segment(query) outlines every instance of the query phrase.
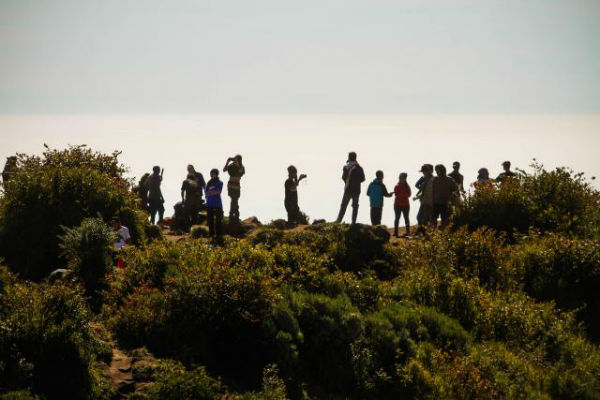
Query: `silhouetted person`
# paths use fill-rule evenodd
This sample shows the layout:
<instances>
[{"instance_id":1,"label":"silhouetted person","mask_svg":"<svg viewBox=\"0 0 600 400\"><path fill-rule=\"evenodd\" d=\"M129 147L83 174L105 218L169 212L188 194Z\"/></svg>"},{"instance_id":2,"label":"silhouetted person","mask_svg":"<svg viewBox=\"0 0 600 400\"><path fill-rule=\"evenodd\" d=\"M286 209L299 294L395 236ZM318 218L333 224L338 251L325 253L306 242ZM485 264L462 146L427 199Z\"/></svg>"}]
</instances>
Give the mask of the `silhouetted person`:
<instances>
[{"instance_id":1,"label":"silhouetted person","mask_svg":"<svg viewBox=\"0 0 600 400\"><path fill-rule=\"evenodd\" d=\"M420 200L420 207L417 216L417 220L419 227L419 231L420 233L424 232L426 227L431 225L433 221L433 207L434 203L433 184L433 165L429 164L425 164L420 168L423 175L419 191L414 198Z\"/></svg>"},{"instance_id":2,"label":"silhouetted person","mask_svg":"<svg viewBox=\"0 0 600 400\"><path fill-rule=\"evenodd\" d=\"M198 195L200 200L200 204L201 204L203 203L203 199L204 189L206 185L204 178L202 174L202 173L196 171L193 165L191 165L191 164L187 166L188 176L191 174L195 177L193 178L197 184L198 191Z\"/></svg>"},{"instance_id":3,"label":"silhouetted person","mask_svg":"<svg viewBox=\"0 0 600 400\"><path fill-rule=\"evenodd\" d=\"M458 186L461 193L465 193L464 186L464 177L459 171L461 166L460 162L456 161L453 164L453 171L447 175L450 177L455 181Z\"/></svg>"},{"instance_id":4,"label":"silhouetted person","mask_svg":"<svg viewBox=\"0 0 600 400\"><path fill-rule=\"evenodd\" d=\"M218 244L222 243L222 231L223 207L221 197L223 186L223 182L219 180L219 170L215 168L210 171L210 175L211 179L207 182L205 191L206 195L207 213L207 217L210 237L214 239Z\"/></svg>"},{"instance_id":5,"label":"silhouetted person","mask_svg":"<svg viewBox=\"0 0 600 400\"><path fill-rule=\"evenodd\" d=\"M158 224L162 224L164 213L164 199L161 190L161 184L163 176L164 170L163 168L162 172L159 166L155 166L153 169L153 173L149 176L147 181L148 197L149 209L150 213L151 223L154 224L155 222L156 213L158 212L159 217Z\"/></svg>"},{"instance_id":6,"label":"silhouetted person","mask_svg":"<svg viewBox=\"0 0 600 400\"><path fill-rule=\"evenodd\" d=\"M348 156L348 160L346 164L343 168L342 180L345 182L344 193L337 220L338 223L342 221L346 211L349 202L352 200L352 223L355 224L358 215L359 203L359 198L361 190L361 184L365 179L364 171L357 161L357 156L355 152L350 152Z\"/></svg>"},{"instance_id":7,"label":"silhouetted person","mask_svg":"<svg viewBox=\"0 0 600 400\"><path fill-rule=\"evenodd\" d=\"M228 172L229 176L229 180L227 186L228 194L231 199L230 212L229 214L230 222L239 222L239 200L241 193L241 189L240 182L241 178L245 173L245 169L242 163L242 155L235 155L237 156L228 158L223 169L224 172Z\"/></svg>"},{"instance_id":8,"label":"silhouetted person","mask_svg":"<svg viewBox=\"0 0 600 400\"><path fill-rule=\"evenodd\" d=\"M493 186L493 184L489 176L489 172L487 168L480 168L478 172L477 180L473 184L474 188L476 189L480 189L489 188Z\"/></svg>"},{"instance_id":9,"label":"silhouetted person","mask_svg":"<svg viewBox=\"0 0 600 400\"><path fill-rule=\"evenodd\" d=\"M298 222L298 218L300 213L298 202L298 196L297 189L298 185L301 180L306 178L306 174L301 174L298 178L296 167L292 165L288 167L288 179L284 182L285 194L284 204L287 212L287 218L289 224L294 224Z\"/></svg>"},{"instance_id":10,"label":"silhouetted person","mask_svg":"<svg viewBox=\"0 0 600 400\"><path fill-rule=\"evenodd\" d=\"M369 185L367 191L367 196L369 196L371 209L370 211L371 223L373 225L381 225L382 211L383 207L384 197L390 197L394 194L388 192L387 188L383 182L384 175L383 171L379 170L376 173L376 177Z\"/></svg>"},{"instance_id":11,"label":"silhouetted person","mask_svg":"<svg viewBox=\"0 0 600 400\"><path fill-rule=\"evenodd\" d=\"M406 235L410 235L410 219L409 221L410 203L411 189L407 181L407 173L401 173L399 176L399 180L394 190L395 197L394 206L395 217L394 222L394 236L399 238L398 230L400 218L403 214L405 223Z\"/></svg>"},{"instance_id":12,"label":"silhouetted person","mask_svg":"<svg viewBox=\"0 0 600 400\"><path fill-rule=\"evenodd\" d=\"M199 189L199 184L194 173L189 173L185 181L183 181L181 189L181 196L184 209L188 222L186 225L192 225L198 223L198 216L202 203L202 198L199 192L204 189Z\"/></svg>"},{"instance_id":13,"label":"silhouetted person","mask_svg":"<svg viewBox=\"0 0 600 400\"><path fill-rule=\"evenodd\" d=\"M13 176L16 172L17 168L17 157L15 156L9 156L11 157L7 157L7 158L2 174L3 183L6 184Z\"/></svg>"},{"instance_id":14,"label":"silhouetted person","mask_svg":"<svg viewBox=\"0 0 600 400\"><path fill-rule=\"evenodd\" d=\"M501 174L497 175L499 176L495 179L502 184L508 181L516 176L516 172L515 174L511 169L511 162L509 161L504 161L502 164L504 170Z\"/></svg>"},{"instance_id":15,"label":"silhouetted person","mask_svg":"<svg viewBox=\"0 0 600 400\"><path fill-rule=\"evenodd\" d=\"M145 173L140 179L137 185L134 186L132 191L137 194L140 201L140 206L142 210L148 211L148 190L147 181L150 175L149 173Z\"/></svg>"},{"instance_id":16,"label":"silhouetted person","mask_svg":"<svg viewBox=\"0 0 600 400\"><path fill-rule=\"evenodd\" d=\"M447 227L450 221L452 210L451 203L457 198L459 187L453 178L447 176L447 172L445 166L441 164L437 164L435 170L437 175L433 181L434 209L433 221L436 222L439 216L441 219L441 227L443 228Z\"/></svg>"}]
</instances>

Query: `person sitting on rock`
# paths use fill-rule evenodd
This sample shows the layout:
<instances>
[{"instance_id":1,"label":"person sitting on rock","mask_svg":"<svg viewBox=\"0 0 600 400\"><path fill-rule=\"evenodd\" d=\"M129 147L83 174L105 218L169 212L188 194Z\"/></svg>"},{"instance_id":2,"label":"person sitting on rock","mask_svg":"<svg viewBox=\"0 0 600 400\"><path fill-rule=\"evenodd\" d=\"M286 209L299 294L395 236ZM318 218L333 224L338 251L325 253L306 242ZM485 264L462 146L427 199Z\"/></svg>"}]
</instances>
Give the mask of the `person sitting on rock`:
<instances>
[{"instance_id":1,"label":"person sitting on rock","mask_svg":"<svg viewBox=\"0 0 600 400\"><path fill-rule=\"evenodd\" d=\"M194 173L189 173L184 181L183 181L181 189L181 196L189 226L193 225L198 223L199 217L198 218L202 203L202 199L198 189L199 184Z\"/></svg>"},{"instance_id":2,"label":"person sitting on rock","mask_svg":"<svg viewBox=\"0 0 600 400\"><path fill-rule=\"evenodd\" d=\"M338 216L336 222L340 223L342 221L349 203L352 199L352 223L355 224L357 219L359 206L359 200L361 189L361 184L365 179L364 170L357 161L357 154L351 151L348 155L348 159L343 168L342 179L344 182L344 192Z\"/></svg>"},{"instance_id":3,"label":"person sitting on rock","mask_svg":"<svg viewBox=\"0 0 600 400\"><path fill-rule=\"evenodd\" d=\"M289 225L297 224L300 215L300 211L298 203L298 196L297 189L299 182L307 177L305 174L301 174L298 178L296 167L292 165L287 168L288 174L288 179L284 182L285 194L284 203L287 214L287 221Z\"/></svg>"},{"instance_id":4,"label":"person sitting on rock","mask_svg":"<svg viewBox=\"0 0 600 400\"><path fill-rule=\"evenodd\" d=\"M219 178L219 169L211 169L210 174L211 179L208 182L205 189L207 209L207 215L209 230L209 236L219 244L222 244L222 229L223 209L221 197L223 182Z\"/></svg>"},{"instance_id":5,"label":"person sitting on rock","mask_svg":"<svg viewBox=\"0 0 600 400\"><path fill-rule=\"evenodd\" d=\"M384 175L383 171L379 170L376 173L376 177L369 185L367 191L367 196L369 196L371 209L370 216L372 225L381 225L382 211L383 207L384 197L390 197L394 194L388 192L387 188L383 182Z\"/></svg>"}]
</instances>

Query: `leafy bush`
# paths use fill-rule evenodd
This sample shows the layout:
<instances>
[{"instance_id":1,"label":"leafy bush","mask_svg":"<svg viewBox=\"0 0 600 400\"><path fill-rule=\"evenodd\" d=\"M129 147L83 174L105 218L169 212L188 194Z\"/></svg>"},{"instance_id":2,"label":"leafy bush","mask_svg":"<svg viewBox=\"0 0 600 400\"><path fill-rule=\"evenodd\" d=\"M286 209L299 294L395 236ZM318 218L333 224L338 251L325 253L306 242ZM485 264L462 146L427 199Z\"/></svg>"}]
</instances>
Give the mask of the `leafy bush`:
<instances>
[{"instance_id":1,"label":"leafy bush","mask_svg":"<svg viewBox=\"0 0 600 400\"><path fill-rule=\"evenodd\" d=\"M32 284L15 284L8 287L0 297L0 361L0 387L4 390L18 390L29 388L35 393L50 399L63 398L67 387L71 396L78 398L97 398L103 396L101 383L94 369L94 363L97 356L102 353L102 347L95 337L90 325L90 313L85 301L78 291L62 285Z\"/></svg>"},{"instance_id":2,"label":"leafy bush","mask_svg":"<svg viewBox=\"0 0 600 400\"><path fill-rule=\"evenodd\" d=\"M6 184L4 196L0 200L0 255L4 256L8 265L23 277L37 279L42 278L60 265L58 239L58 235L62 233L61 226L72 227L79 225L85 217L101 217L106 221L120 212L132 229L132 242L141 243L144 239L140 223L140 215L129 210L135 209L135 197L128 190L129 185L120 175L123 170L117 159L118 153L108 156L92 152L81 146L61 151L47 150L42 157L20 155L19 161L21 166L17 174Z\"/></svg>"},{"instance_id":3,"label":"leafy bush","mask_svg":"<svg viewBox=\"0 0 600 400\"><path fill-rule=\"evenodd\" d=\"M535 171L531 175L524 173L519 178L497 188L478 190L458 207L455 219L456 226L468 226L471 231L481 227L488 227L498 231L507 232L510 236L515 232L526 233L532 227L543 232L557 232L590 238L597 237L600 233L600 194L584 177L583 173L576 173L566 168L560 168L550 171L545 170L541 164L535 162L532 166Z\"/></svg>"}]
</instances>

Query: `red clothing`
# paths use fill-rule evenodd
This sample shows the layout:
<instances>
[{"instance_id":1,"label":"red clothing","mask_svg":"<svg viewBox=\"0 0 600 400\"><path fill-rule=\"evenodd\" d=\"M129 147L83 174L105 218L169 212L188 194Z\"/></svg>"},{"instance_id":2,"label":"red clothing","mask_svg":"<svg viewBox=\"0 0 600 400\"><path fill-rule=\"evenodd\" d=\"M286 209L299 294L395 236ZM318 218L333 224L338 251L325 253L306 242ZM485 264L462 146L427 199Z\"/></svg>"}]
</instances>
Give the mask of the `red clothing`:
<instances>
[{"instance_id":1,"label":"red clothing","mask_svg":"<svg viewBox=\"0 0 600 400\"><path fill-rule=\"evenodd\" d=\"M402 184L396 184L394 191L395 195L395 199L394 206L409 206L409 200L411 195L411 191L410 186L406 183Z\"/></svg>"}]
</instances>

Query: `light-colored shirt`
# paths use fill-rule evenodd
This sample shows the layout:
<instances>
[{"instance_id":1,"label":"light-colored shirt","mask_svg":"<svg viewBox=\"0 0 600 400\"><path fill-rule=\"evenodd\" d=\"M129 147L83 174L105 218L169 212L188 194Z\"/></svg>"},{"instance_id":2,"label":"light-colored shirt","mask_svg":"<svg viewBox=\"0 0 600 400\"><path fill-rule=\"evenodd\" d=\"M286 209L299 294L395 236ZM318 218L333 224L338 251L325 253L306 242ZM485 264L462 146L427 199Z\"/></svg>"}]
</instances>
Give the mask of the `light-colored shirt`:
<instances>
[{"instance_id":1,"label":"light-colored shirt","mask_svg":"<svg viewBox=\"0 0 600 400\"><path fill-rule=\"evenodd\" d=\"M127 241L131 239L130 233L128 228L125 226L121 226L118 232L119 238L118 236L118 241L114 243L114 247L118 249L119 249L123 248L126 244Z\"/></svg>"}]
</instances>

